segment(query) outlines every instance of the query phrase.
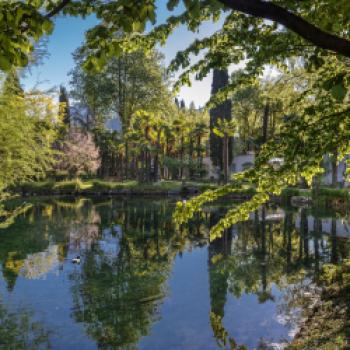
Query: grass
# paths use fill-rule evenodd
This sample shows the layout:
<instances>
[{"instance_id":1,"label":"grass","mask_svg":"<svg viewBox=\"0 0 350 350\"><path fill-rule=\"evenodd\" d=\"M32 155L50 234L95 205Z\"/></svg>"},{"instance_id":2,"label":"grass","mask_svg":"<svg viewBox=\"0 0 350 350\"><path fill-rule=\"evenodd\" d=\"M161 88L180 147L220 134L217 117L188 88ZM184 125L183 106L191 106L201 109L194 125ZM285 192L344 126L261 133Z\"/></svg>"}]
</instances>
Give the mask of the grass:
<instances>
[{"instance_id":1,"label":"grass","mask_svg":"<svg viewBox=\"0 0 350 350\"><path fill-rule=\"evenodd\" d=\"M298 196L311 197L312 195L312 191L309 189L288 188L287 188L282 191L282 197L284 197L288 198L294 196Z\"/></svg>"},{"instance_id":2,"label":"grass","mask_svg":"<svg viewBox=\"0 0 350 350\"><path fill-rule=\"evenodd\" d=\"M317 192L313 189L305 189L291 188L287 188L282 191L282 196L287 197L297 196L312 197L320 196L331 197L346 198L350 198L350 192L348 188L338 189L327 187L322 187L317 190Z\"/></svg>"},{"instance_id":3,"label":"grass","mask_svg":"<svg viewBox=\"0 0 350 350\"><path fill-rule=\"evenodd\" d=\"M173 194L200 193L208 189L213 189L217 188L217 184L212 182L202 181L168 181L164 180L153 183L139 183L136 181L126 181L122 182L106 181L99 179L88 179L86 180L78 179L58 181L49 180L38 182L32 182L24 183L19 186L12 188L12 192L28 195L48 195L57 194L61 195L82 194L106 194L123 193L146 194L164 194L175 193ZM350 194L349 189L338 189L322 187L318 189L318 194L316 198L314 190L309 189L287 188L281 194L282 203L289 204L291 197L296 196L310 197L314 200L315 205L324 206L330 201L335 198L340 198L344 200L350 199ZM254 195L254 189L243 189L240 194L247 195Z\"/></svg>"},{"instance_id":4,"label":"grass","mask_svg":"<svg viewBox=\"0 0 350 350\"><path fill-rule=\"evenodd\" d=\"M24 183L17 187L12 189L12 191L28 195L73 194L88 194L123 193L156 194L167 194L172 192L176 193L191 192L201 192L207 189L218 187L213 183L203 182L187 181L184 183L180 181L161 181L154 183L139 183L136 181L129 181L121 182L105 181L98 179L85 180L77 179L70 180L58 181L50 180L39 182L30 182Z\"/></svg>"}]
</instances>

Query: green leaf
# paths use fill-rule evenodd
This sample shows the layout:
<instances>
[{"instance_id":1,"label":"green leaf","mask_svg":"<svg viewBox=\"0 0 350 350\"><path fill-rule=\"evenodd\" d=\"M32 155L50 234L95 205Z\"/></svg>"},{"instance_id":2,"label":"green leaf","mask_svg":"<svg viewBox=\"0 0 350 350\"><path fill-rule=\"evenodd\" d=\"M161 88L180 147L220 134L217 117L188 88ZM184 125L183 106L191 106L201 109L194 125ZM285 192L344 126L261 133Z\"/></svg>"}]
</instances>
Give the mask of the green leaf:
<instances>
[{"instance_id":1,"label":"green leaf","mask_svg":"<svg viewBox=\"0 0 350 350\"><path fill-rule=\"evenodd\" d=\"M169 11L173 11L176 6L178 6L179 2L179 0L169 0L167 4L167 8Z\"/></svg>"},{"instance_id":2,"label":"green leaf","mask_svg":"<svg viewBox=\"0 0 350 350\"><path fill-rule=\"evenodd\" d=\"M43 23L42 27L43 31L47 34L51 34L53 30L54 26L52 21L48 20L45 20Z\"/></svg>"},{"instance_id":3,"label":"green leaf","mask_svg":"<svg viewBox=\"0 0 350 350\"><path fill-rule=\"evenodd\" d=\"M338 84L332 87L330 91L332 95L337 101L342 102L344 99L347 93L347 90L342 83L340 84Z\"/></svg>"}]
</instances>

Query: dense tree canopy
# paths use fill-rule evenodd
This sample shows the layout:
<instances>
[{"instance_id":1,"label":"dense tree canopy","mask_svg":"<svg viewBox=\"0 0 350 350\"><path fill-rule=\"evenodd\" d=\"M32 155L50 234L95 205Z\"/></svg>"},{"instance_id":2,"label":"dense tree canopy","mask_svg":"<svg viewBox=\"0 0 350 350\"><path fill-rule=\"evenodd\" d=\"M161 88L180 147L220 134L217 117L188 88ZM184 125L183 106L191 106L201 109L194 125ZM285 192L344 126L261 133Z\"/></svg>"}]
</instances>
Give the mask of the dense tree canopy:
<instances>
[{"instance_id":1,"label":"dense tree canopy","mask_svg":"<svg viewBox=\"0 0 350 350\"><path fill-rule=\"evenodd\" d=\"M180 16L169 17L167 24L159 26L151 35L152 41L164 41L176 25L185 23L194 31L203 20L212 17L218 17L224 11L232 11L232 17L227 22L230 36L247 36L248 27L241 27L241 18L252 26L249 31L260 40L266 39L270 40L285 35L291 35L302 47L309 42L313 46L333 51L349 57L350 53L350 42L346 37L349 27L349 3L345 0L340 1L328 0L318 1L316 5L313 1L298 1L282 0L270 2L259 0L170 0L166 2L170 11L183 2L186 11ZM14 65L26 65L29 53L33 48L33 39L37 40L44 34L51 33L53 26L53 17L61 13L74 16L80 15L84 16L94 13L102 21L87 34L87 40L90 47L95 49L93 61L105 61L106 57L120 53L122 47L121 41L115 38L115 33L121 30L125 32L142 32L148 22L155 24L157 20L157 8L155 0L143 2L118 0L101 2L61 0L39 1L14 1L2 2L0 7L2 36L0 40L1 46L1 58L0 65L1 69L8 69ZM281 25L290 30L289 32L279 29L277 24ZM134 40L139 43L144 40L136 35ZM261 20L270 20L276 24L271 25ZM283 44L289 45L290 41Z\"/></svg>"}]
</instances>

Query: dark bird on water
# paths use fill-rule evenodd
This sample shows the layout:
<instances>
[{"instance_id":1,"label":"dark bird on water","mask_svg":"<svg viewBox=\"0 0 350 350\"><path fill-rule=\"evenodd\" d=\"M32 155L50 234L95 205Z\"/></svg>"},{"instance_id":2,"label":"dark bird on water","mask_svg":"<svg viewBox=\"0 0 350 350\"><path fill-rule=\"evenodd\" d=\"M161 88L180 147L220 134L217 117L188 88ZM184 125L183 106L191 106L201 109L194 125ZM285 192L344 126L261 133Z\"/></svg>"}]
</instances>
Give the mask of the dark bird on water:
<instances>
[{"instance_id":1,"label":"dark bird on water","mask_svg":"<svg viewBox=\"0 0 350 350\"><path fill-rule=\"evenodd\" d=\"M81 263L80 262L80 256L76 256L76 257L72 259L72 263L77 264Z\"/></svg>"}]
</instances>

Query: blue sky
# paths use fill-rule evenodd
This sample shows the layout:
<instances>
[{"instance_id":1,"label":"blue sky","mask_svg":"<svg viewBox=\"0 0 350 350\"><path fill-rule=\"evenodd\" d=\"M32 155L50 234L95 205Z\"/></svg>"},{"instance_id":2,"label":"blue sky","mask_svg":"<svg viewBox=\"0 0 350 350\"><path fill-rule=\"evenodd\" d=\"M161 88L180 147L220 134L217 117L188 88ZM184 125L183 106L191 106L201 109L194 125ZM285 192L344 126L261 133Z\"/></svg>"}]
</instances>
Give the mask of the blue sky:
<instances>
[{"instance_id":1,"label":"blue sky","mask_svg":"<svg viewBox=\"0 0 350 350\"><path fill-rule=\"evenodd\" d=\"M55 21L55 28L53 34L49 37L48 48L49 57L44 59L43 63L39 66L32 68L30 73L23 79L24 86L28 89L36 85L42 89L46 89L63 84L69 89L69 83L70 77L67 75L74 65L72 54L75 50L84 40L84 33L98 22L95 17L91 17L84 19L72 17L58 17ZM215 24L207 22L202 25L198 33L189 32L184 26L177 29L169 39L165 47L159 49L165 54L165 64L168 64L175 55L177 51L186 48L195 38L207 36L219 28L220 22ZM210 96L211 76L200 82L194 82L191 88L187 87L182 88L180 95L188 104L193 100L197 106L203 106ZM165 7L166 1L158 0L158 23L163 22L167 16L168 12ZM180 12L181 8L176 11Z\"/></svg>"}]
</instances>

